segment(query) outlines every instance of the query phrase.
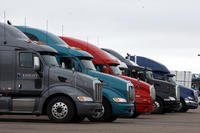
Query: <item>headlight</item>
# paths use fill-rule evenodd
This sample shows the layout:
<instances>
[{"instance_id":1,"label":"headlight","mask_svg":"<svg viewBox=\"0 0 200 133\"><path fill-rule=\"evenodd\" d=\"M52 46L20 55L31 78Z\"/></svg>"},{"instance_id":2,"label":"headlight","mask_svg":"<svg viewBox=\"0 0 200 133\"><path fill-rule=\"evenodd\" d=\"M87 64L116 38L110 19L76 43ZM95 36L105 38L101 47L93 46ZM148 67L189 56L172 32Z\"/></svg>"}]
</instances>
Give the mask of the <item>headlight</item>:
<instances>
[{"instance_id":1,"label":"headlight","mask_svg":"<svg viewBox=\"0 0 200 133\"><path fill-rule=\"evenodd\" d=\"M156 98L156 93L154 85L151 85L150 90L150 95L154 101Z\"/></svg>"},{"instance_id":2,"label":"headlight","mask_svg":"<svg viewBox=\"0 0 200 133\"><path fill-rule=\"evenodd\" d=\"M94 100L90 97L82 96L78 96L77 99L82 102L92 102Z\"/></svg>"},{"instance_id":3,"label":"headlight","mask_svg":"<svg viewBox=\"0 0 200 133\"><path fill-rule=\"evenodd\" d=\"M127 100L123 98L120 98L116 97L118 98L113 98L113 102L114 101L119 103L120 101L122 103L127 102Z\"/></svg>"},{"instance_id":4,"label":"headlight","mask_svg":"<svg viewBox=\"0 0 200 133\"><path fill-rule=\"evenodd\" d=\"M173 101L177 100L173 97L170 97L168 98L172 101Z\"/></svg>"},{"instance_id":5,"label":"headlight","mask_svg":"<svg viewBox=\"0 0 200 133\"><path fill-rule=\"evenodd\" d=\"M194 100L194 98L193 98L189 96L189 97L186 98L189 100Z\"/></svg>"}]
</instances>

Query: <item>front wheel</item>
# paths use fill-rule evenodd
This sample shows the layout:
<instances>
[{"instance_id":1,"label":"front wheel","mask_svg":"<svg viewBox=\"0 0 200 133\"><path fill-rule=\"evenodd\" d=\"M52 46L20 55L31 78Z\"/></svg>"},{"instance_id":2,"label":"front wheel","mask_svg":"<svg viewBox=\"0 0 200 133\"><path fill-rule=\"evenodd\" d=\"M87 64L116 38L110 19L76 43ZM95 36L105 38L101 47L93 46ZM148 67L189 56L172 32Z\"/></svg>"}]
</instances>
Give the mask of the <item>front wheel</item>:
<instances>
[{"instance_id":1,"label":"front wheel","mask_svg":"<svg viewBox=\"0 0 200 133\"><path fill-rule=\"evenodd\" d=\"M154 103L154 111L151 113L156 114L164 114L165 113L164 109L164 105L163 101L159 98L156 98L155 102Z\"/></svg>"},{"instance_id":2,"label":"front wheel","mask_svg":"<svg viewBox=\"0 0 200 133\"><path fill-rule=\"evenodd\" d=\"M102 106L102 112L98 113L95 115L88 117L89 120L93 122L111 122L117 119L117 117L112 115L112 108L108 101L105 99L103 99Z\"/></svg>"},{"instance_id":3,"label":"front wheel","mask_svg":"<svg viewBox=\"0 0 200 133\"><path fill-rule=\"evenodd\" d=\"M61 97L56 97L54 98L48 103L47 108L47 114L50 120L52 120L52 121L60 123L61 122L71 122L75 115L75 107L72 101L68 97L60 96Z\"/></svg>"},{"instance_id":4,"label":"front wheel","mask_svg":"<svg viewBox=\"0 0 200 133\"><path fill-rule=\"evenodd\" d=\"M131 117L134 118L136 118L140 116L142 114L135 112L134 113Z\"/></svg>"},{"instance_id":5,"label":"front wheel","mask_svg":"<svg viewBox=\"0 0 200 133\"><path fill-rule=\"evenodd\" d=\"M182 98L180 101L180 107L178 111L178 112L182 112L183 113L188 111L188 108L186 108L186 105L184 100Z\"/></svg>"}]
</instances>

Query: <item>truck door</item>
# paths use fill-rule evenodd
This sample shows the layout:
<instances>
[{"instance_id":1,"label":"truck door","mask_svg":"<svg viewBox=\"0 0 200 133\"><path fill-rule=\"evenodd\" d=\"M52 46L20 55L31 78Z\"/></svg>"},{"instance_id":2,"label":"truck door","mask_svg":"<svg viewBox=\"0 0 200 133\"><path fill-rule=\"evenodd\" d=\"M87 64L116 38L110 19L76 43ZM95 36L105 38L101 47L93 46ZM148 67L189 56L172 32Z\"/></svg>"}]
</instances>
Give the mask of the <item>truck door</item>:
<instances>
[{"instance_id":1,"label":"truck door","mask_svg":"<svg viewBox=\"0 0 200 133\"><path fill-rule=\"evenodd\" d=\"M43 88L42 83L43 82L42 77L38 72L34 70L34 56L38 56L37 55L31 52L29 52L17 51L16 54L16 75L15 92L13 95L13 111L19 111L32 112L34 108L36 100L40 95Z\"/></svg>"},{"instance_id":2,"label":"truck door","mask_svg":"<svg viewBox=\"0 0 200 133\"><path fill-rule=\"evenodd\" d=\"M41 78L37 71L34 70L33 61L34 56L36 56L36 54L29 52L17 52L17 59L16 80L16 92L18 95L33 96L39 96L42 90L42 76Z\"/></svg>"}]
</instances>

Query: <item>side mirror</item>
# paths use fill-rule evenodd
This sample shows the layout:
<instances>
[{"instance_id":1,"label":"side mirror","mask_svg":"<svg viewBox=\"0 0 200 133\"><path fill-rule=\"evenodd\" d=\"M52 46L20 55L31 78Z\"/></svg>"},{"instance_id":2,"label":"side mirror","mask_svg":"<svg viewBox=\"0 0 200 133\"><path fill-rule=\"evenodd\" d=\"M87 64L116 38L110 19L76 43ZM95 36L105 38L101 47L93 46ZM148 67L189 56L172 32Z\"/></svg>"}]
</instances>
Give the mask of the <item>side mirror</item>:
<instances>
[{"instance_id":1,"label":"side mirror","mask_svg":"<svg viewBox=\"0 0 200 133\"><path fill-rule=\"evenodd\" d=\"M39 69L40 71L40 62L39 57L34 57L34 70L38 71Z\"/></svg>"}]
</instances>

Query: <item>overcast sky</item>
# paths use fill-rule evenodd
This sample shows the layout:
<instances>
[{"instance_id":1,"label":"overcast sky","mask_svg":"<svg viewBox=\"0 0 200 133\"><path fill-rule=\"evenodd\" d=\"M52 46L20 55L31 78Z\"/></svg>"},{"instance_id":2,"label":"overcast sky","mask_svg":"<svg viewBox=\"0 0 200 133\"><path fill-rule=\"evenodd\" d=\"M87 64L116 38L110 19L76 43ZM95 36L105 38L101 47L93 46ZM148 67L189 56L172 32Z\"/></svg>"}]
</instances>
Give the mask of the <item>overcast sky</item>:
<instances>
[{"instance_id":1,"label":"overcast sky","mask_svg":"<svg viewBox=\"0 0 200 133\"><path fill-rule=\"evenodd\" d=\"M81 39L92 43L100 47L111 48L119 52L124 56L125 56L127 52L133 55L139 55L148 57L156 60L166 65L170 70L191 71L196 73L200 73L200 59L197 55L200 51L200 0L55 0L0 0L0 11L1 15L0 22L4 21L3 16L4 10L6 13L6 18L10 20L15 25L24 25L24 21L26 17L26 25L39 28L46 29L46 22L48 19L48 31L49 31L58 35L62 35L62 24L64 27L64 35Z\"/></svg>"}]
</instances>

